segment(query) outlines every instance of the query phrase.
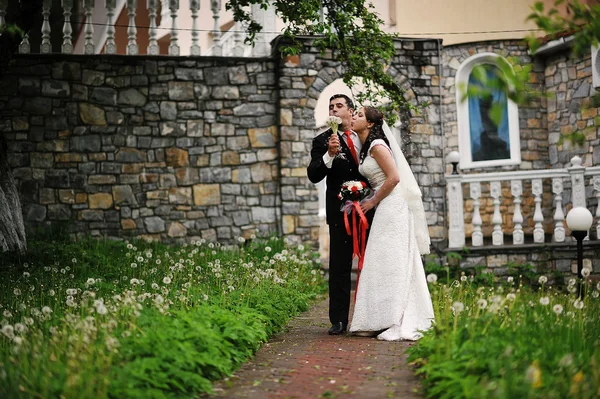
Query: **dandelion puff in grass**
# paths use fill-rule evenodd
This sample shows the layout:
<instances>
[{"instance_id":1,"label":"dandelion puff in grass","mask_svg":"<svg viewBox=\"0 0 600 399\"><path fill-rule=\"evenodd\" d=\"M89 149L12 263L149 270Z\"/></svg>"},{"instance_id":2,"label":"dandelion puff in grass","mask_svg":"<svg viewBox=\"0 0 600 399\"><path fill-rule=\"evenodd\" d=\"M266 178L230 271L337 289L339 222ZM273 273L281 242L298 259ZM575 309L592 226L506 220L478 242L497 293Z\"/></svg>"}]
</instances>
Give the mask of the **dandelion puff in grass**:
<instances>
[{"instance_id":1,"label":"dandelion puff in grass","mask_svg":"<svg viewBox=\"0 0 600 399\"><path fill-rule=\"evenodd\" d=\"M570 278L568 282L568 285L571 286L575 286L576 284L576 279L574 278Z\"/></svg>"},{"instance_id":2,"label":"dandelion puff in grass","mask_svg":"<svg viewBox=\"0 0 600 399\"><path fill-rule=\"evenodd\" d=\"M508 293L506 296L507 300L514 301L516 299L516 295L513 293Z\"/></svg>"},{"instance_id":3,"label":"dandelion puff in grass","mask_svg":"<svg viewBox=\"0 0 600 399\"><path fill-rule=\"evenodd\" d=\"M20 296L22 294L20 289L19 288L15 288L13 291L13 294L16 296Z\"/></svg>"},{"instance_id":4,"label":"dandelion puff in grass","mask_svg":"<svg viewBox=\"0 0 600 399\"><path fill-rule=\"evenodd\" d=\"M479 309L484 309L486 308L488 303L486 299L482 298L481 298L477 301L477 305Z\"/></svg>"},{"instance_id":5,"label":"dandelion puff in grass","mask_svg":"<svg viewBox=\"0 0 600 399\"><path fill-rule=\"evenodd\" d=\"M457 314L461 313L464 309L464 304L461 302L457 301L453 303L452 308L453 312L457 313Z\"/></svg>"},{"instance_id":6,"label":"dandelion puff in grass","mask_svg":"<svg viewBox=\"0 0 600 399\"><path fill-rule=\"evenodd\" d=\"M544 306L548 305L550 302L549 297L545 296L540 298L539 303Z\"/></svg>"},{"instance_id":7,"label":"dandelion puff in grass","mask_svg":"<svg viewBox=\"0 0 600 399\"><path fill-rule=\"evenodd\" d=\"M43 309L41 310L43 314L48 315L52 313L53 312L51 308L49 306L45 306L41 308Z\"/></svg>"},{"instance_id":8,"label":"dandelion puff in grass","mask_svg":"<svg viewBox=\"0 0 600 399\"><path fill-rule=\"evenodd\" d=\"M590 276L590 269L588 268L583 268L581 272L583 278L586 278Z\"/></svg>"},{"instance_id":9,"label":"dandelion puff in grass","mask_svg":"<svg viewBox=\"0 0 600 399\"><path fill-rule=\"evenodd\" d=\"M544 284L547 283L548 279L546 276L540 276L538 280L538 281L540 284Z\"/></svg>"},{"instance_id":10,"label":"dandelion puff in grass","mask_svg":"<svg viewBox=\"0 0 600 399\"><path fill-rule=\"evenodd\" d=\"M596 299L597 298L600 296L600 293L597 291L593 291L591 294L592 298Z\"/></svg>"},{"instance_id":11,"label":"dandelion puff in grass","mask_svg":"<svg viewBox=\"0 0 600 399\"><path fill-rule=\"evenodd\" d=\"M435 284L437 282L438 278L438 276L434 273L429 273L431 274L427 275L427 282L430 283Z\"/></svg>"},{"instance_id":12,"label":"dandelion puff in grass","mask_svg":"<svg viewBox=\"0 0 600 399\"><path fill-rule=\"evenodd\" d=\"M563 312L563 306L559 304L555 304L552 309L554 313L558 316L559 315Z\"/></svg>"},{"instance_id":13,"label":"dandelion puff in grass","mask_svg":"<svg viewBox=\"0 0 600 399\"><path fill-rule=\"evenodd\" d=\"M573 305L577 310L583 309L584 305L584 302L580 299L578 299L574 301Z\"/></svg>"},{"instance_id":14,"label":"dandelion puff in grass","mask_svg":"<svg viewBox=\"0 0 600 399\"><path fill-rule=\"evenodd\" d=\"M172 282L171 278L167 276L168 277L164 277L163 279L163 283L166 284L170 284Z\"/></svg>"}]
</instances>

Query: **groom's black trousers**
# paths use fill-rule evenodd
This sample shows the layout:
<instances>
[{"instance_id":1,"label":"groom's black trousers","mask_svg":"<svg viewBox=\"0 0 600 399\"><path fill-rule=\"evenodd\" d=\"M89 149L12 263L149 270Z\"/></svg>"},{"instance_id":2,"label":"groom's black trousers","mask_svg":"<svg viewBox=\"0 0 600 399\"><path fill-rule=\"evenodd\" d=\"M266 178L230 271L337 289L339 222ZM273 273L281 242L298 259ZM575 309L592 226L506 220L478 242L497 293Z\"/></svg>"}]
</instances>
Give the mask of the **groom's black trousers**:
<instances>
[{"instance_id":1,"label":"groom's black trousers","mask_svg":"<svg viewBox=\"0 0 600 399\"><path fill-rule=\"evenodd\" d=\"M350 306L351 278L353 247L352 236L348 235L344 225L329 225L330 248L329 265L329 317L332 324L342 322L347 326Z\"/></svg>"}]
</instances>

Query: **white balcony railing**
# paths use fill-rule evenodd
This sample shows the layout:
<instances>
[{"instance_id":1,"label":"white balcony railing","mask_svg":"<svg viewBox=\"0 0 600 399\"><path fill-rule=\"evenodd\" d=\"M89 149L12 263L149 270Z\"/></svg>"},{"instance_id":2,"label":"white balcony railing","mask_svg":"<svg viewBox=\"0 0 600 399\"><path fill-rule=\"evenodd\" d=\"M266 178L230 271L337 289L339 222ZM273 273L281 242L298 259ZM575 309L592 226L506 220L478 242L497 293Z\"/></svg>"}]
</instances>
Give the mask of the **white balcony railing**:
<instances>
[{"instance_id":1,"label":"white balcony railing","mask_svg":"<svg viewBox=\"0 0 600 399\"><path fill-rule=\"evenodd\" d=\"M466 237L463 190L463 185L468 184L473 207L471 245L475 247L484 246L483 224L481 214L482 194L481 183L489 183L489 196L493 199L492 232L492 245L497 246L505 245L504 238L506 234L512 233L512 245L521 245L525 243L525 235L522 227L526 221L521 211L521 204L523 200L523 182L530 182L534 205L533 220L533 243L543 243L547 240L543 224L542 199L544 192L544 180L551 179L553 211L553 242L564 242L566 238L565 231L565 216L563 200L564 186L570 186L570 202L573 207L587 207L586 191L592 193L598 203L600 203L600 167L583 167L581 158L576 156L571 159L571 166L563 169L554 169L468 174L456 174L446 175L449 211L449 248L463 248L466 244ZM501 211L502 189L501 182L510 182L510 192L512 196L513 224L511 232L505 230ZM596 220L595 224L596 236L600 240L600 206L596 205ZM587 190L588 186L594 190Z\"/></svg>"}]
</instances>

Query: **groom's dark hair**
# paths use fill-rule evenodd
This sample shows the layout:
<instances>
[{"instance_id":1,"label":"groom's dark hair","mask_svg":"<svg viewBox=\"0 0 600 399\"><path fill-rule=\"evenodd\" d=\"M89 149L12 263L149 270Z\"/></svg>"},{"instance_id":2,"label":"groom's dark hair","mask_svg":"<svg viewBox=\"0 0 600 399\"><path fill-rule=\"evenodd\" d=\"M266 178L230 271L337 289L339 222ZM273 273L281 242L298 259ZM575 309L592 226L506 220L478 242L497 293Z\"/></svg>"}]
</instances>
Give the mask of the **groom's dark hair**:
<instances>
[{"instance_id":1,"label":"groom's dark hair","mask_svg":"<svg viewBox=\"0 0 600 399\"><path fill-rule=\"evenodd\" d=\"M329 102L330 102L335 99L341 98L345 99L347 105L349 109L353 109L354 111L354 106L353 102L347 95L343 94L336 94L332 96L331 95Z\"/></svg>"}]
</instances>

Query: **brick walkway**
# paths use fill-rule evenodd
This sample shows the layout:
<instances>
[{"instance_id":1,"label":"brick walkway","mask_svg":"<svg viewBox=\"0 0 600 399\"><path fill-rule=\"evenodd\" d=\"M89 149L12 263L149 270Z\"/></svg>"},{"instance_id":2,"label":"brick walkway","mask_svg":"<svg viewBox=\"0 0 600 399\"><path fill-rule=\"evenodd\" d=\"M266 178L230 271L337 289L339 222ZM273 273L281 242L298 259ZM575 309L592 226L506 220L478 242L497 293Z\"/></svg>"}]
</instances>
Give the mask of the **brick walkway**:
<instances>
[{"instance_id":1,"label":"brick walkway","mask_svg":"<svg viewBox=\"0 0 600 399\"><path fill-rule=\"evenodd\" d=\"M330 325L327 314L328 300L323 300L315 305L311 310L292 320L286 330L273 337L271 341L263 346L252 360L246 364L229 379L216 385L214 397L258 399L345 398L422 398L416 393L421 383L406 363L406 349L415 343L407 342L385 342L372 338L345 336L328 336L327 331Z\"/></svg>"}]
</instances>

